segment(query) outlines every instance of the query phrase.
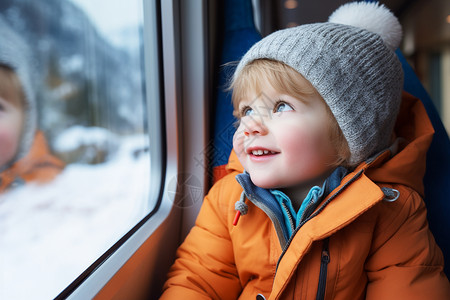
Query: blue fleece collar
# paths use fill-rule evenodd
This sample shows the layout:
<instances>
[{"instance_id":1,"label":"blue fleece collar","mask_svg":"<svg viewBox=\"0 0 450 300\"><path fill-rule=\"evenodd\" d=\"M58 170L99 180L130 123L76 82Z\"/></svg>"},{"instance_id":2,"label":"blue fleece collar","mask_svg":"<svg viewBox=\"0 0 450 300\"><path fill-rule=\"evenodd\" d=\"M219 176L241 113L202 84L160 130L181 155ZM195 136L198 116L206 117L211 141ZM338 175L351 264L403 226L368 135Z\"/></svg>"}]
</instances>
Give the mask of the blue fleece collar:
<instances>
[{"instance_id":1,"label":"blue fleece collar","mask_svg":"<svg viewBox=\"0 0 450 300\"><path fill-rule=\"evenodd\" d=\"M286 194L279 190L269 190L276 199L282 211L284 220L284 224L287 228L289 236L291 236L293 232L303 218L302 217L305 212L306 207L312 205L316 206L318 202L322 199L324 192L326 184L326 179L322 188L315 186L312 187L303 201L298 211L296 213L293 207L292 202ZM290 221L291 217L295 225L295 228L292 228Z\"/></svg>"},{"instance_id":2,"label":"blue fleece collar","mask_svg":"<svg viewBox=\"0 0 450 300\"><path fill-rule=\"evenodd\" d=\"M333 172L324 182L322 188L315 186L310 190L307 196L303 201L298 211L295 212L291 201L287 195L278 190L274 190L264 189L254 185L250 178L250 175L246 172L237 175L236 179L243 188L247 198L254 204L262 209L269 216L277 230L281 230L283 235L287 241L290 237L297 226L300 224L300 221L306 219L306 214L311 214L313 209L305 209L308 207L316 208L323 199L333 190L338 187L343 177L347 174L347 170L343 167L338 167ZM291 216L296 227L292 228L289 218Z\"/></svg>"}]
</instances>

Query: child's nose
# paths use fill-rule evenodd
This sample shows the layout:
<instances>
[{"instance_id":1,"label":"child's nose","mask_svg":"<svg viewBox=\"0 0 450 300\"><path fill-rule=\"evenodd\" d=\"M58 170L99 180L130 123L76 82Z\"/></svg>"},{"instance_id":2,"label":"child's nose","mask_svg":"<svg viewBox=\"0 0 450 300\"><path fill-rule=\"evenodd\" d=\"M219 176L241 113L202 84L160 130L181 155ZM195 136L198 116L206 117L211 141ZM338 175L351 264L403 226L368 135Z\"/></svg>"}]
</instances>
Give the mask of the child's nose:
<instances>
[{"instance_id":1,"label":"child's nose","mask_svg":"<svg viewBox=\"0 0 450 300\"><path fill-rule=\"evenodd\" d=\"M244 134L245 136L256 135L266 135L268 132L268 130L262 119L260 120L256 118L251 117L249 118L245 118L248 120L245 120L244 125Z\"/></svg>"}]
</instances>

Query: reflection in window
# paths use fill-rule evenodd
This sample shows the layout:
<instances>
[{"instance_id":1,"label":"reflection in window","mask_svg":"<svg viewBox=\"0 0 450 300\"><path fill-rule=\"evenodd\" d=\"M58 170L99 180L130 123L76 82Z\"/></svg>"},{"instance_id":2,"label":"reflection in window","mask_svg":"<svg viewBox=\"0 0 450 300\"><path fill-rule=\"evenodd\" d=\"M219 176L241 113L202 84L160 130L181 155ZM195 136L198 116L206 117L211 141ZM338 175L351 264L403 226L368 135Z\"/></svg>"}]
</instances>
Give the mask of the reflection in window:
<instances>
[{"instance_id":1,"label":"reflection in window","mask_svg":"<svg viewBox=\"0 0 450 300\"><path fill-rule=\"evenodd\" d=\"M0 16L4 21L3 26L11 28L32 49L29 69L30 79L24 80L24 74L17 76L26 98L33 94L33 102L25 103L25 120L30 120L29 108L35 103L32 113L38 116L37 126L33 127L29 124L22 127L34 133L25 136L40 136L44 146L47 142L49 148L39 166L51 167L54 175L44 180L41 172L29 181L19 175L0 193L0 299L49 299L57 295L153 208L154 203L149 203L148 192L150 171L149 146L146 124L142 48L142 9L140 0L127 1L125 6L121 0L62 0L28 1L12 0L0 2ZM0 169L5 175L22 157ZM5 40L2 35L0 51L5 42L14 45L13 39ZM42 157L42 152L37 151L34 157ZM0 131L2 119L0 102ZM0 101L3 90L0 85Z\"/></svg>"}]
</instances>

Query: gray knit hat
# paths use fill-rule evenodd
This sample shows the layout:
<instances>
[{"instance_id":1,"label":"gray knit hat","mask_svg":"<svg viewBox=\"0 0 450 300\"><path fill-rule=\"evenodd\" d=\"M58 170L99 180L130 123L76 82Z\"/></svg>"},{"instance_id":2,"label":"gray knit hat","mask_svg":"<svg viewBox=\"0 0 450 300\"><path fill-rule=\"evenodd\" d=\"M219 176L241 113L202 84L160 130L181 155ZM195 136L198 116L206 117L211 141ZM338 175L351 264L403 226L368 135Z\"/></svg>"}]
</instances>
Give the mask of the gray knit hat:
<instances>
[{"instance_id":1,"label":"gray knit hat","mask_svg":"<svg viewBox=\"0 0 450 300\"><path fill-rule=\"evenodd\" d=\"M282 62L293 68L305 77L316 89L328 105L335 117L349 145L351 156L348 163L354 166L389 146L391 135L399 109L403 84L403 73L401 65L394 51L399 45L401 38L401 26L393 14L386 8L378 3L354 2L342 6L330 16L329 22L304 25L275 32L258 42L244 55L233 76L237 77L244 66L258 59L269 59Z\"/></svg>"},{"instance_id":2,"label":"gray knit hat","mask_svg":"<svg viewBox=\"0 0 450 300\"><path fill-rule=\"evenodd\" d=\"M0 15L0 65L6 66L12 69L16 74L21 84L25 97L25 122L19 149L15 157L10 164L26 155L30 149L31 145L33 141L36 129L37 115L35 99L35 77L36 73L35 69L35 65L31 55L30 49L21 37L15 32L12 29L4 19Z\"/></svg>"}]
</instances>

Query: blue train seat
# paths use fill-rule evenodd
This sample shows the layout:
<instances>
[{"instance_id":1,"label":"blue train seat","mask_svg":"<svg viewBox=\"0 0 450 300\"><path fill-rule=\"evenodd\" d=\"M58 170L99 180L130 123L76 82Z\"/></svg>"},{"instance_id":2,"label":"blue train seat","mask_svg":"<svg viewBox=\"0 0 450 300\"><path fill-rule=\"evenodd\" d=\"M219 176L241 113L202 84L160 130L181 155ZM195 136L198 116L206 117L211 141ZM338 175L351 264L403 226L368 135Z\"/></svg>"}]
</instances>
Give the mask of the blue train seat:
<instances>
[{"instance_id":1,"label":"blue train seat","mask_svg":"<svg viewBox=\"0 0 450 300\"><path fill-rule=\"evenodd\" d=\"M227 63L238 62L241 58L252 45L262 38L254 26L252 6L251 0L228 0L223 2L224 8L224 21L222 46L222 51L220 61L220 68L218 81L217 96L215 106L214 128L213 135L213 155L212 159L213 177L214 182L223 177L226 173L225 167L228 161L229 155L232 149L232 140L235 130L234 124L236 120L233 115L233 109L231 101L231 93L226 90L228 81L233 73L236 66L232 64L226 65Z\"/></svg>"}]
</instances>

